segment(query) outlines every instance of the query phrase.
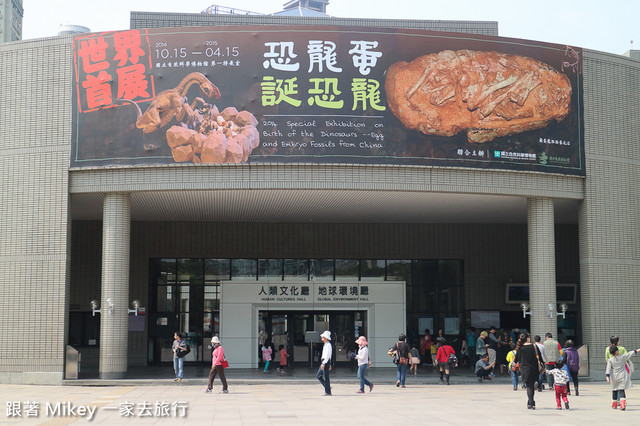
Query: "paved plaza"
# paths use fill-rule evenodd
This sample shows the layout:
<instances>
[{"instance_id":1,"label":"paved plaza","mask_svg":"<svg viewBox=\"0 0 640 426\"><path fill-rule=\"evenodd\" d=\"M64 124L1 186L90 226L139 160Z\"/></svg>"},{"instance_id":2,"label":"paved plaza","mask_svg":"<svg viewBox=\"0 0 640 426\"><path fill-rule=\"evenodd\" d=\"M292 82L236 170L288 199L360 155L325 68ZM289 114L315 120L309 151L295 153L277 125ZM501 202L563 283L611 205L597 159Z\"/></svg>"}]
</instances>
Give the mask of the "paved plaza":
<instances>
[{"instance_id":1,"label":"paved plaza","mask_svg":"<svg viewBox=\"0 0 640 426\"><path fill-rule=\"evenodd\" d=\"M603 381L581 383L580 396L569 396L571 410L556 410L554 394L550 391L536 393L536 411L526 410L526 392L520 388L514 392L508 377L498 377L491 382L478 383L469 371L460 371L453 375L450 386L440 385L438 377L432 373L408 376L406 389L396 388L394 369L372 369L370 376L376 384L372 393L356 394L357 384L350 371L336 372L332 397L322 396L323 388L313 377L313 371L309 370L281 378L277 373L266 375L258 371L229 371L229 394L220 394L221 384L216 380L213 394L203 393L207 381L202 375L176 383L169 378L147 378L123 380L109 386L96 386L101 382L65 382L65 386L0 385L0 393L5 403L4 415L0 419L0 424L37 425L97 424L114 425L118 424L265 425L343 425L349 423L391 425L401 424L420 425L472 424L511 425L524 422L549 425L585 424L607 424L614 422L637 423L640 416L640 386L628 391L629 403L626 413L610 409L610 387Z\"/></svg>"}]
</instances>

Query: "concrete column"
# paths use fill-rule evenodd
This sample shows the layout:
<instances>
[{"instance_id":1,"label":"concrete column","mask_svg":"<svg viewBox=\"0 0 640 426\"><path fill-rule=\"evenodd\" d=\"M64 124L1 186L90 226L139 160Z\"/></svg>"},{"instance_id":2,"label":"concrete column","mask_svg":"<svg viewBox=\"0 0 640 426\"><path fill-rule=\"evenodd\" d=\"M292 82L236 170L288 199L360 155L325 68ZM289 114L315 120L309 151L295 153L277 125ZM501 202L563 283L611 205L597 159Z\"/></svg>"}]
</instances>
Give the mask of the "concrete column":
<instances>
[{"instance_id":1,"label":"concrete column","mask_svg":"<svg viewBox=\"0 0 640 426\"><path fill-rule=\"evenodd\" d=\"M528 243L529 281L531 314L531 336L539 335L544 338L544 334L548 332L552 333L555 339L557 337L556 298L556 278L554 222L554 204L552 198L530 198L527 203L528 227ZM551 319L547 313L547 307L550 303L554 305L554 313Z\"/></svg>"},{"instance_id":2,"label":"concrete column","mask_svg":"<svg viewBox=\"0 0 640 426\"><path fill-rule=\"evenodd\" d=\"M115 193L105 195L103 211L102 287L101 295L100 344L100 351L99 374L101 379L117 379L126 377L127 367L128 328L129 288L130 237L130 194ZM113 303L113 309L111 314L108 299Z\"/></svg>"}]
</instances>

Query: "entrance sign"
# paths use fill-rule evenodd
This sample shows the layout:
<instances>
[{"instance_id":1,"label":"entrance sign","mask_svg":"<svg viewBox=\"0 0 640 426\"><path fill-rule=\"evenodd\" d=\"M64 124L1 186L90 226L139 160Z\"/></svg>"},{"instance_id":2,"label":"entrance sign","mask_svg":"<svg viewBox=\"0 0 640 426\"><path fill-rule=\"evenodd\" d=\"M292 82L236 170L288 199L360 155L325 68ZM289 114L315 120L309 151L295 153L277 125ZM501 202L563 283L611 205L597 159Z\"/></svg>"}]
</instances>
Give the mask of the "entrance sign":
<instances>
[{"instance_id":1,"label":"entrance sign","mask_svg":"<svg viewBox=\"0 0 640 426\"><path fill-rule=\"evenodd\" d=\"M258 315L260 311L308 311L308 313L334 311L366 311L367 325L366 330L359 329L359 334L367 336L371 358L382 365L388 358L386 354L387 349L396 342L399 334L406 331L406 286L404 281L343 281L325 282L303 281L298 282L278 281L222 281L220 288L220 336L231 364L235 368L257 368L258 326ZM314 330L319 333L325 330Z\"/></svg>"},{"instance_id":2,"label":"entrance sign","mask_svg":"<svg viewBox=\"0 0 640 426\"><path fill-rule=\"evenodd\" d=\"M73 45L75 75L73 105L74 120L71 167L182 163L196 165L231 163L344 163L422 165L522 170L584 175L582 68L582 50L574 47L500 37L406 29L299 25L295 26L237 26L143 29L75 35Z\"/></svg>"}]
</instances>

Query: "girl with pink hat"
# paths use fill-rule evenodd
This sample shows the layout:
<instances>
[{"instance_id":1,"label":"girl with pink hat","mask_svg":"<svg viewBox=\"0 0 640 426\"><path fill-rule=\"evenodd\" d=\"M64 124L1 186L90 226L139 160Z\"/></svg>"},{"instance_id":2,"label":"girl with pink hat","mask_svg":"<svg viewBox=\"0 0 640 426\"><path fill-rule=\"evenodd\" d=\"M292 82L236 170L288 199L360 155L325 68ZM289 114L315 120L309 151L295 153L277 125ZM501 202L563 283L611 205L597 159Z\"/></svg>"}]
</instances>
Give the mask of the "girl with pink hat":
<instances>
[{"instance_id":1,"label":"girl with pink hat","mask_svg":"<svg viewBox=\"0 0 640 426\"><path fill-rule=\"evenodd\" d=\"M365 336L360 336L355 342L360 346L358 352L355 356L358 362L358 370L357 377L359 380L360 387L357 393L364 393L364 389L365 383L369 388L370 393L375 385L364 377L370 361L369 358L368 343Z\"/></svg>"}]
</instances>

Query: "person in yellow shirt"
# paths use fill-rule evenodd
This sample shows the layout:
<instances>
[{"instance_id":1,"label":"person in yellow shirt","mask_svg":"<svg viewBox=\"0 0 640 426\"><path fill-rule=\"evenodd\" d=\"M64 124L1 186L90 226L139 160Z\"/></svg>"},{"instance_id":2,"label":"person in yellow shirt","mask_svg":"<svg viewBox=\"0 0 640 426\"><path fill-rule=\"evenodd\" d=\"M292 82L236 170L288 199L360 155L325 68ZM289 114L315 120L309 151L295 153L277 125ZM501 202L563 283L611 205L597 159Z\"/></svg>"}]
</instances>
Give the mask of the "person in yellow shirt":
<instances>
[{"instance_id":1,"label":"person in yellow shirt","mask_svg":"<svg viewBox=\"0 0 640 426\"><path fill-rule=\"evenodd\" d=\"M433 366L435 367L437 364L436 356L437 352L436 344L433 341L430 346L430 353L432 361Z\"/></svg>"},{"instance_id":2,"label":"person in yellow shirt","mask_svg":"<svg viewBox=\"0 0 640 426\"><path fill-rule=\"evenodd\" d=\"M513 390L516 391L518 387L519 364L515 362L515 357L517 348L512 350L507 353L506 358L512 381L513 386Z\"/></svg>"}]
</instances>

